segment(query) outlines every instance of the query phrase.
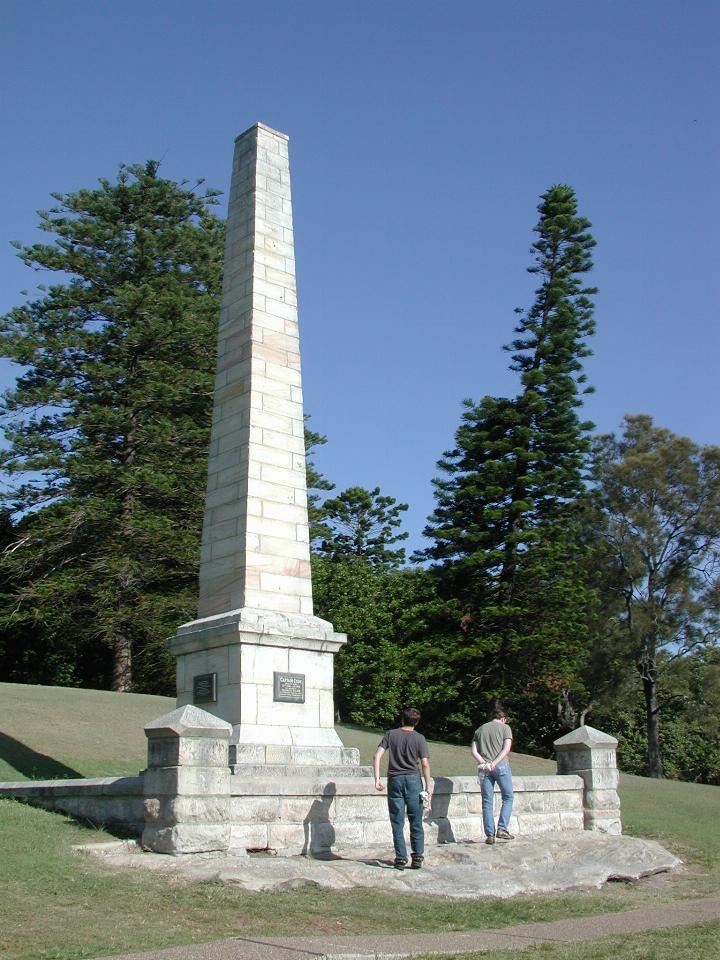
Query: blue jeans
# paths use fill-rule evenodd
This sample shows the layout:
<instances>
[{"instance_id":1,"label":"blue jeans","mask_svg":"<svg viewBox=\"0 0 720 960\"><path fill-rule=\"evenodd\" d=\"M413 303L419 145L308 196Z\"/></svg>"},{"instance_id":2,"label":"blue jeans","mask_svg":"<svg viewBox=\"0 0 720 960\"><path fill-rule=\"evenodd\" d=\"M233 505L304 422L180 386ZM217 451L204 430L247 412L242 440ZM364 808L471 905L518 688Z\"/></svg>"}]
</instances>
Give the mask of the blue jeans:
<instances>
[{"instance_id":1,"label":"blue jeans","mask_svg":"<svg viewBox=\"0 0 720 960\"><path fill-rule=\"evenodd\" d=\"M389 816L392 828L394 846L396 858L407 861L407 850L404 837L404 829L406 812L410 825L411 853L416 856L422 856L424 852L424 833L422 820L423 812L420 794L423 788L422 778L418 775L395 775L388 778L387 794Z\"/></svg>"},{"instance_id":2,"label":"blue jeans","mask_svg":"<svg viewBox=\"0 0 720 960\"><path fill-rule=\"evenodd\" d=\"M513 798L512 774L509 762L503 762L496 767L494 771L485 771L481 787L482 805L484 829L486 836L494 836L496 832L493 813L493 802L494 786L497 782L501 791L502 804L497 829L507 831L512 810Z\"/></svg>"}]
</instances>

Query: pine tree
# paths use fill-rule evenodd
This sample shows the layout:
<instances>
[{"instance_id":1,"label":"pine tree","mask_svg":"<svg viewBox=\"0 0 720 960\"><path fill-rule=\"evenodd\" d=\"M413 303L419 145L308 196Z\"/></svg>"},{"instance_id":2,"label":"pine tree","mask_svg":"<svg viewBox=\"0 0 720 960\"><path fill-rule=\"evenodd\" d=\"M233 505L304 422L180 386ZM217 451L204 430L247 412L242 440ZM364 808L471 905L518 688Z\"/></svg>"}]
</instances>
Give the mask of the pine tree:
<instances>
[{"instance_id":1,"label":"pine tree","mask_svg":"<svg viewBox=\"0 0 720 960\"><path fill-rule=\"evenodd\" d=\"M15 387L1 402L9 449L2 454L2 465L16 481L6 502L18 519L15 540L2 556L16 591L2 613L4 624L30 627L63 664L65 682L129 689L163 689L162 672L171 680L160 641L193 611L206 463L222 259L223 224L210 210L217 194L160 178L156 162L122 167L115 183L102 179L96 189L54 195L59 205L41 215L40 229L54 235L54 242L19 248L26 265L58 274L58 279L37 298L11 310L0 322L0 352L24 367Z\"/></svg>"},{"instance_id":2,"label":"pine tree","mask_svg":"<svg viewBox=\"0 0 720 960\"><path fill-rule=\"evenodd\" d=\"M336 486L318 471L312 458L315 448L325 445L327 441L327 437L312 430L306 425L304 431L304 439L306 458L306 477L309 530L311 547L315 548L317 544L330 535L330 531L325 521L325 511L320 491L331 491ZM305 414L305 421L309 421L309 415Z\"/></svg>"},{"instance_id":3,"label":"pine tree","mask_svg":"<svg viewBox=\"0 0 720 960\"><path fill-rule=\"evenodd\" d=\"M326 500L323 505L323 512L328 533L317 550L319 555L333 560L360 559L376 569L393 569L402 565L406 554L403 548L392 549L393 545L409 536L406 532L396 532L401 524L400 514L408 509L408 504L398 503L393 497L381 495L379 486L371 490L360 487L351 487L340 493L337 497Z\"/></svg>"},{"instance_id":4,"label":"pine tree","mask_svg":"<svg viewBox=\"0 0 720 960\"><path fill-rule=\"evenodd\" d=\"M593 288L583 286L583 275L592 268L590 223L578 215L576 197L570 186L552 186L541 198L530 272L541 279L531 309L520 314L513 342L505 349L512 353L511 369L520 375L520 390L516 398L485 397L477 404L467 399L454 447L438 463L443 475L435 481L436 506L424 534L434 542L420 556L433 561L445 593L459 600L463 609L464 640L458 665L482 690L508 698L516 694L558 695L572 679L582 638L583 611L592 599L577 571L581 552L574 516L583 491L591 425L577 415L586 387L581 361L590 353L585 341L593 331ZM557 623L563 622L564 638L557 636Z\"/></svg>"}]
</instances>

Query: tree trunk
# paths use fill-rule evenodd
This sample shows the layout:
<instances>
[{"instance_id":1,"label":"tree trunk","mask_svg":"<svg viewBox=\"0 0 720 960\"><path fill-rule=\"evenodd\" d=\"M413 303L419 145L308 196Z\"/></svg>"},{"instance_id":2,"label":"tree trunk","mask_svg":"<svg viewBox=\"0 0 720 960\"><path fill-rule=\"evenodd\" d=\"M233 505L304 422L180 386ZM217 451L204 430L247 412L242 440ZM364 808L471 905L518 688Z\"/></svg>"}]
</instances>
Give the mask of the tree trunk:
<instances>
[{"instance_id":1,"label":"tree trunk","mask_svg":"<svg viewBox=\"0 0 720 960\"><path fill-rule=\"evenodd\" d=\"M130 692L132 687L132 640L124 633L116 638L114 645L112 688L113 692Z\"/></svg>"},{"instance_id":2,"label":"tree trunk","mask_svg":"<svg viewBox=\"0 0 720 960\"><path fill-rule=\"evenodd\" d=\"M645 700L648 753L648 774L654 778L664 778L660 742L660 718L657 697L657 682L653 671L647 671L643 678L643 687Z\"/></svg>"},{"instance_id":3,"label":"tree trunk","mask_svg":"<svg viewBox=\"0 0 720 960\"><path fill-rule=\"evenodd\" d=\"M112 690L116 692L130 692L132 688L133 650L133 643L126 624L126 612L132 609L133 578L129 556L125 555L124 570L118 572L117 579L118 602L117 607L117 624L113 647L113 661ZM135 498L131 486L127 485L122 495L121 535L128 548L133 538L132 521L135 508ZM129 424L121 457L126 475L130 474L136 461L136 419L134 410L129 410ZM129 376L133 375L137 365L137 357L129 365Z\"/></svg>"}]
</instances>

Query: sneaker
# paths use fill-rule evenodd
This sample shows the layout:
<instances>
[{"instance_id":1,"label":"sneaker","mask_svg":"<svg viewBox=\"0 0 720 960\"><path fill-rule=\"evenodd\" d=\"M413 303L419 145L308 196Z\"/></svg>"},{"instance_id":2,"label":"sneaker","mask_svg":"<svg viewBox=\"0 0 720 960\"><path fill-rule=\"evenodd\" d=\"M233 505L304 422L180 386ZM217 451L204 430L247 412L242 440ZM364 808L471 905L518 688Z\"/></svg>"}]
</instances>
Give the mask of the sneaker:
<instances>
[{"instance_id":1,"label":"sneaker","mask_svg":"<svg viewBox=\"0 0 720 960\"><path fill-rule=\"evenodd\" d=\"M424 857L421 855L412 855L411 860L411 869L421 869L423 864Z\"/></svg>"},{"instance_id":2,"label":"sneaker","mask_svg":"<svg viewBox=\"0 0 720 960\"><path fill-rule=\"evenodd\" d=\"M393 865L395 869L400 870L404 870L407 864L407 861L401 858L396 858Z\"/></svg>"},{"instance_id":3,"label":"sneaker","mask_svg":"<svg viewBox=\"0 0 720 960\"><path fill-rule=\"evenodd\" d=\"M495 836L493 835L487 835L485 839L485 843L489 845L491 845L495 843Z\"/></svg>"},{"instance_id":4,"label":"sneaker","mask_svg":"<svg viewBox=\"0 0 720 960\"><path fill-rule=\"evenodd\" d=\"M514 835L510 834L507 830L498 830L496 834L497 838L505 840L511 840L515 839Z\"/></svg>"}]
</instances>

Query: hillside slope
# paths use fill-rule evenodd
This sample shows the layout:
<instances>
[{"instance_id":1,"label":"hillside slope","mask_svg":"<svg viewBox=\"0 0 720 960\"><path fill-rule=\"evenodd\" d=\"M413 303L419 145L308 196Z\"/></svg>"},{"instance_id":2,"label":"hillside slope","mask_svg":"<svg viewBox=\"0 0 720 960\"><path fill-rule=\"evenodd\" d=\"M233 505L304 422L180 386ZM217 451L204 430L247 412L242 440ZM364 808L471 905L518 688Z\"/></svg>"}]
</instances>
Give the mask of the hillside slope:
<instances>
[{"instance_id":1,"label":"hillside slope","mask_svg":"<svg viewBox=\"0 0 720 960\"><path fill-rule=\"evenodd\" d=\"M143 728L146 723L174 709L174 698L72 688L0 683L0 780L11 780L134 775L145 766L146 744ZM468 747L430 742L432 768L435 775L473 775L474 765ZM369 764L382 732L348 725L338 725L337 730L344 745L360 749L362 764ZM555 762L514 753L512 760L514 772L519 775L555 773Z\"/></svg>"}]
</instances>

